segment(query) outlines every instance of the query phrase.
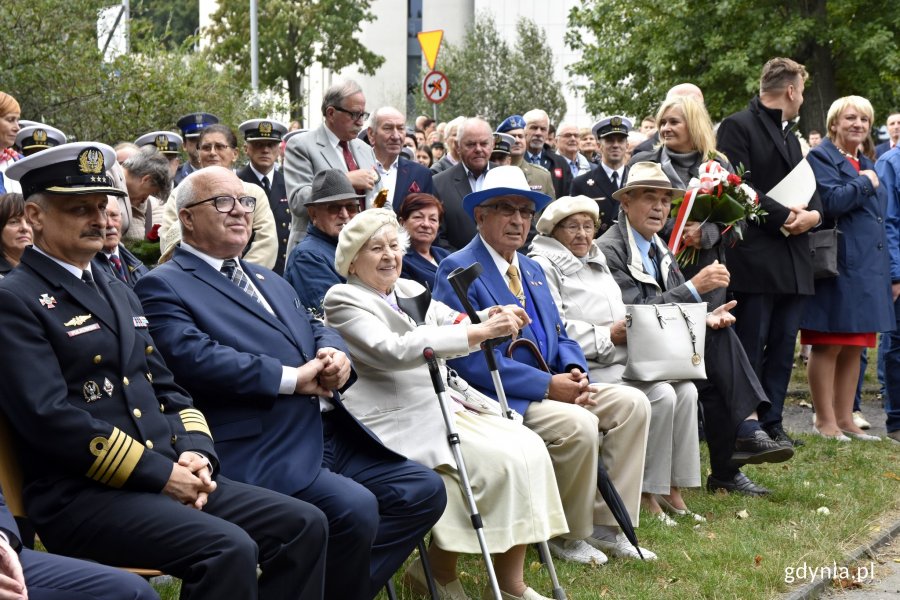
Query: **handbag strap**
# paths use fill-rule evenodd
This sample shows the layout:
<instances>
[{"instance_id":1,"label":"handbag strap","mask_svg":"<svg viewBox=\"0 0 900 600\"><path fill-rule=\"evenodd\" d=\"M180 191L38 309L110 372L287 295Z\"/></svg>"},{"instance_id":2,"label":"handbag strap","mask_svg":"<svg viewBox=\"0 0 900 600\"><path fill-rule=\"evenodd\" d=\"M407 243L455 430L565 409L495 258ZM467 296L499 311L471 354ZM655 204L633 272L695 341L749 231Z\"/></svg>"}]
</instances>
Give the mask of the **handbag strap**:
<instances>
[{"instance_id":1,"label":"handbag strap","mask_svg":"<svg viewBox=\"0 0 900 600\"><path fill-rule=\"evenodd\" d=\"M694 330L695 324L692 318L684 311L683 307L678 304L675 304L682 316L686 324L691 341L693 350L692 359L695 365L699 363L699 358L700 356L697 351L697 337Z\"/></svg>"}]
</instances>

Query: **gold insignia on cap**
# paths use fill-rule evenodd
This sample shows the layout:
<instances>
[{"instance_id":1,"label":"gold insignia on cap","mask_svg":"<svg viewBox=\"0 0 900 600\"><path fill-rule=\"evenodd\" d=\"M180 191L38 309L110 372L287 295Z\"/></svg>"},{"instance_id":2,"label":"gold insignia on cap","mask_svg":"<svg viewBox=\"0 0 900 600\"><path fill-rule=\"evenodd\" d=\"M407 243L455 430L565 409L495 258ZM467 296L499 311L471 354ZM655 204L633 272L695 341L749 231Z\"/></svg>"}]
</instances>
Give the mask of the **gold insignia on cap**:
<instances>
[{"instance_id":1,"label":"gold insignia on cap","mask_svg":"<svg viewBox=\"0 0 900 600\"><path fill-rule=\"evenodd\" d=\"M193 409L183 409L179 414L186 431L191 432L198 432L203 433L212 438L212 436L205 418L203 414L199 410Z\"/></svg>"},{"instance_id":2,"label":"gold insignia on cap","mask_svg":"<svg viewBox=\"0 0 900 600\"><path fill-rule=\"evenodd\" d=\"M39 143L46 143L48 136L46 130L42 129L36 129L33 133L33 138L34 142Z\"/></svg>"},{"instance_id":3,"label":"gold insignia on cap","mask_svg":"<svg viewBox=\"0 0 900 600\"><path fill-rule=\"evenodd\" d=\"M74 317L70 320L63 324L67 327L80 326L87 321L93 317L90 313L86 315L78 315Z\"/></svg>"},{"instance_id":4,"label":"gold insignia on cap","mask_svg":"<svg viewBox=\"0 0 900 600\"><path fill-rule=\"evenodd\" d=\"M622 121L620 117L612 117L610 121L610 125L614 127L618 127L622 125Z\"/></svg>"},{"instance_id":5,"label":"gold insignia on cap","mask_svg":"<svg viewBox=\"0 0 900 600\"><path fill-rule=\"evenodd\" d=\"M78 155L78 163L80 172L87 174L98 174L103 172L105 168L103 154L98 148L87 148Z\"/></svg>"},{"instance_id":6,"label":"gold insignia on cap","mask_svg":"<svg viewBox=\"0 0 900 600\"><path fill-rule=\"evenodd\" d=\"M114 427L109 438L99 436L92 439L90 443L89 450L96 458L87 472L87 476L101 483L117 488L122 487L137 465L144 451L143 446L133 438Z\"/></svg>"},{"instance_id":7,"label":"gold insignia on cap","mask_svg":"<svg viewBox=\"0 0 900 600\"><path fill-rule=\"evenodd\" d=\"M168 150L169 146L169 141L167 135L161 134L155 137L155 145L159 151L163 151Z\"/></svg>"},{"instance_id":8,"label":"gold insignia on cap","mask_svg":"<svg viewBox=\"0 0 900 600\"><path fill-rule=\"evenodd\" d=\"M273 128L271 122L264 121L259 124L258 131L261 136L270 137L272 133Z\"/></svg>"}]
</instances>

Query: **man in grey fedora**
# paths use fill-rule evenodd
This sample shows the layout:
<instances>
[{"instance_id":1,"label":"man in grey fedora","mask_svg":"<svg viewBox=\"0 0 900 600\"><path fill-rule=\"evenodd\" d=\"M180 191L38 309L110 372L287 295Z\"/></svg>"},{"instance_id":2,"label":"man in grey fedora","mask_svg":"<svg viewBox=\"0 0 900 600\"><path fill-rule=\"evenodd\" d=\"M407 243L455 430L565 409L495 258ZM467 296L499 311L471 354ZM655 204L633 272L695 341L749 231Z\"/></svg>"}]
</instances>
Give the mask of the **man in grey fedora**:
<instances>
[{"instance_id":1,"label":"man in grey fedora","mask_svg":"<svg viewBox=\"0 0 900 600\"><path fill-rule=\"evenodd\" d=\"M291 251L286 264L284 277L295 289L303 305L312 312L320 315L323 298L331 286L346 281L335 269L334 262L338 236L341 230L361 209L361 202L365 197L357 193L343 171L339 169L327 169L316 174L313 180L310 197L305 204L309 219L305 238Z\"/></svg>"}]
</instances>

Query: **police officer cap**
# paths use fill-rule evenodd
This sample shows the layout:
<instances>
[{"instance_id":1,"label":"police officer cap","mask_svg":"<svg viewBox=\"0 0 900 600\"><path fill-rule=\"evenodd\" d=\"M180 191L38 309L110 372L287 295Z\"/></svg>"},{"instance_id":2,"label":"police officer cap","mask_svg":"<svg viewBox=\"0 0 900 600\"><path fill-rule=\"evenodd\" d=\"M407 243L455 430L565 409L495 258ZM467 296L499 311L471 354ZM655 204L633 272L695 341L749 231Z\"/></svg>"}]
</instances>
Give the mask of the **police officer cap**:
<instances>
[{"instance_id":1,"label":"police officer cap","mask_svg":"<svg viewBox=\"0 0 900 600\"><path fill-rule=\"evenodd\" d=\"M507 118L497 127L496 131L500 133L505 133L511 130L524 129L526 125L523 117L519 115L512 115Z\"/></svg>"},{"instance_id":2,"label":"police officer cap","mask_svg":"<svg viewBox=\"0 0 900 600\"><path fill-rule=\"evenodd\" d=\"M602 119L593 125L592 130L594 136L598 139L605 137L612 134L618 134L627 136L629 132L633 127L633 122L626 117L618 115L614 115Z\"/></svg>"},{"instance_id":3,"label":"police officer cap","mask_svg":"<svg viewBox=\"0 0 900 600\"><path fill-rule=\"evenodd\" d=\"M493 136L494 144L492 155L495 154L509 155L511 147L515 142L515 138L508 134L504 133L495 132Z\"/></svg>"},{"instance_id":4,"label":"police officer cap","mask_svg":"<svg viewBox=\"0 0 900 600\"><path fill-rule=\"evenodd\" d=\"M294 136L305 132L309 129L302 128L300 129L296 129L289 132L285 134L282 138L283 142L287 142Z\"/></svg>"},{"instance_id":5,"label":"police officer cap","mask_svg":"<svg viewBox=\"0 0 900 600\"><path fill-rule=\"evenodd\" d=\"M106 194L117 196L126 196L125 192L115 187L106 170L117 161L115 151L107 145L96 142L77 142L65 144L36 153L10 165L6 172L7 177L20 181L23 195L26 199L33 194L41 192L64 195Z\"/></svg>"},{"instance_id":6,"label":"police officer cap","mask_svg":"<svg viewBox=\"0 0 900 600\"><path fill-rule=\"evenodd\" d=\"M148 146L154 147L161 153L165 155L178 155L183 145L183 138L176 133L168 131L157 131L144 134L134 141L134 144L141 147Z\"/></svg>"},{"instance_id":7,"label":"police officer cap","mask_svg":"<svg viewBox=\"0 0 900 600\"><path fill-rule=\"evenodd\" d=\"M186 138L191 138L198 137L201 130L210 125L219 123L218 117L209 113L191 113L180 118L175 125L182 131L182 135Z\"/></svg>"},{"instance_id":8,"label":"police officer cap","mask_svg":"<svg viewBox=\"0 0 900 600\"><path fill-rule=\"evenodd\" d=\"M283 124L274 120L260 119L253 119L241 123L238 130L243 134L246 141L281 141L287 132L287 127Z\"/></svg>"},{"instance_id":9,"label":"police officer cap","mask_svg":"<svg viewBox=\"0 0 900 600\"><path fill-rule=\"evenodd\" d=\"M48 125L40 124L35 124L21 129L18 133L16 137L15 145L20 148L25 156L29 156L34 153L67 143L66 135L61 131Z\"/></svg>"}]
</instances>

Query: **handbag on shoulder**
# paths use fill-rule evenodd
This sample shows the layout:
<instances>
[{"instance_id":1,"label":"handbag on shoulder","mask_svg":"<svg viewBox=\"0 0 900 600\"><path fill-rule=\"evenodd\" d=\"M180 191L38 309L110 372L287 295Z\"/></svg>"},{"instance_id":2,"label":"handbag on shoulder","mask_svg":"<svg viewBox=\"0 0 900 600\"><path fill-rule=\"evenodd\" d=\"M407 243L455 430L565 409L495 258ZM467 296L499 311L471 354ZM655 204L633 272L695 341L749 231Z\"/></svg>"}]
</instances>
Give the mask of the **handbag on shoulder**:
<instances>
[{"instance_id":1,"label":"handbag on shoulder","mask_svg":"<svg viewBox=\"0 0 900 600\"><path fill-rule=\"evenodd\" d=\"M704 355L707 303L681 303L626 305L626 332L628 356L623 378L642 381L686 380L706 379Z\"/></svg>"}]
</instances>

